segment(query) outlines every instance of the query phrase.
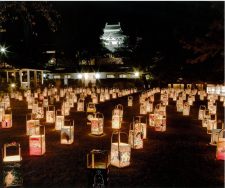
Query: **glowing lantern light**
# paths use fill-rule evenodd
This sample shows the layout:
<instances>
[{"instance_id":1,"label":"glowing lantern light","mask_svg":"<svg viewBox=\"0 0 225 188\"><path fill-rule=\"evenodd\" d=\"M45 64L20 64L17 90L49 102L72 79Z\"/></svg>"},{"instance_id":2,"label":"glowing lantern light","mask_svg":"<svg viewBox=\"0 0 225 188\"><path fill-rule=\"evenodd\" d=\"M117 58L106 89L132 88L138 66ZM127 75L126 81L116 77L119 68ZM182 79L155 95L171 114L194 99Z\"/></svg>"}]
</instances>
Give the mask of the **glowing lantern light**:
<instances>
[{"instance_id":1,"label":"glowing lantern light","mask_svg":"<svg viewBox=\"0 0 225 188\"><path fill-rule=\"evenodd\" d=\"M126 135L126 137L128 137L126 133L118 131L112 133L111 142L111 165L115 166L119 168L124 167L126 167L130 165L131 147L129 143L124 141L125 142L121 142L121 137L122 135ZM114 135L118 135L117 140L118 141L114 141L113 138Z\"/></svg>"},{"instance_id":2,"label":"glowing lantern light","mask_svg":"<svg viewBox=\"0 0 225 188\"><path fill-rule=\"evenodd\" d=\"M83 98L79 98L77 105L77 111L82 112L84 111L84 99Z\"/></svg>"},{"instance_id":3,"label":"glowing lantern light","mask_svg":"<svg viewBox=\"0 0 225 188\"><path fill-rule=\"evenodd\" d=\"M88 178L88 186L91 187L105 187L108 185L109 177L108 178L109 171L110 161L108 152L103 150L98 150L94 149L88 154L87 155L87 160Z\"/></svg>"},{"instance_id":4,"label":"glowing lantern light","mask_svg":"<svg viewBox=\"0 0 225 188\"><path fill-rule=\"evenodd\" d=\"M98 104L98 99L97 94L93 94L92 97L92 101L94 104Z\"/></svg>"},{"instance_id":5,"label":"glowing lantern light","mask_svg":"<svg viewBox=\"0 0 225 188\"><path fill-rule=\"evenodd\" d=\"M224 129L224 123L222 121L218 121L218 123L217 127L221 126L219 127L221 128L213 129L212 128L211 140L210 144L216 146L218 141L219 141L219 139L223 138L223 133L224 132L220 131Z\"/></svg>"},{"instance_id":6,"label":"glowing lantern light","mask_svg":"<svg viewBox=\"0 0 225 188\"><path fill-rule=\"evenodd\" d=\"M61 129L64 125L64 115L63 115L61 110L56 110L56 117L55 126L55 130L61 130Z\"/></svg>"},{"instance_id":7,"label":"glowing lantern light","mask_svg":"<svg viewBox=\"0 0 225 188\"><path fill-rule=\"evenodd\" d=\"M5 109L5 114L3 115L2 128L11 128L12 126L12 113L11 109L7 109L6 111Z\"/></svg>"},{"instance_id":8,"label":"glowing lantern light","mask_svg":"<svg viewBox=\"0 0 225 188\"><path fill-rule=\"evenodd\" d=\"M40 129L39 124L40 126L40 121L37 119L33 119L34 114L28 114L26 117L26 135L31 135L40 134Z\"/></svg>"},{"instance_id":9,"label":"glowing lantern light","mask_svg":"<svg viewBox=\"0 0 225 188\"><path fill-rule=\"evenodd\" d=\"M163 132L166 131L166 116L165 116L158 114L155 116L155 131L159 131Z\"/></svg>"},{"instance_id":10,"label":"glowing lantern light","mask_svg":"<svg viewBox=\"0 0 225 188\"><path fill-rule=\"evenodd\" d=\"M3 186L6 187L21 187L23 184L22 171L21 166L21 162L22 158L21 155L21 151L20 144L19 144L15 142L8 144L4 144L3 151L3 163L2 167L3 171L2 173L3 177Z\"/></svg>"},{"instance_id":11,"label":"glowing lantern light","mask_svg":"<svg viewBox=\"0 0 225 188\"><path fill-rule=\"evenodd\" d=\"M177 100L176 102L177 112L183 112L183 100Z\"/></svg>"},{"instance_id":12,"label":"glowing lantern light","mask_svg":"<svg viewBox=\"0 0 225 188\"><path fill-rule=\"evenodd\" d=\"M49 98L44 98L43 101L43 107L47 108L49 104L48 99Z\"/></svg>"},{"instance_id":13,"label":"glowing lantern light","mask_svg":"<svg viewBox=\"0 0 225 188\"><path fill-rule=\"evenodd\" d=\"M145 103L141 103L140 106L140 114L143 115L147 114L146 108L146 104Z\"/></svg>"},{"instance_id":14,"label":"glowing lantern light","mask_svg":"<svg viewBox=\"0 0 225 188\"><path fill-rule=\"evenodd\" d=\"M96 112L91 120L91 134L96 135L98 136L103 134L104 118L103 114L98 112L97 113Z\"/></svg>"},{"instance_id":15,"label":"glowing lantern light","mask_svg":"<svg viewBox=\"0 0 225 188\"><path fill-rule=\"evenodd\" d=\"M69 102L63 102L62 109L62 115L67 116L70 114L70 107Z\"/></svg>"},{"instance_id":16,"label":"glowing lantern light","mask_svg":"<svg viewBox=\"0 0 225 188\"><path fill-rule=\"evenodd\" d=\"M150 113L149 116L149 126L154 127L155 125L155 120L156 114L152 113Z\"/></svg>"},{"instance_id":17,"label":"glowing lantern light","mask_svg":"<svg viewBox=\"0 0 225 188\"><path fill-rule=\"evenodd\" d=\"M139 127L140 129L141 130L137 130L140 131L142 132L142 135L143 139L147 139L147 118L144 116L135 116L137 117L133 117L134 127L138 129ZM140 124L141 125L136 125L136 124Z\"/></svg>"},{"instance_id":18,"label":"glowing lantern light","mask_svg":"<svg viewBox=\"0 0 225 188\"><path fill-rule=\"evenodd\" d=\"M86 108L87 113L95 113L96 112L96 108L94 103L89 102L87 105L87 110Z\"/></svg>"},{"instance_id":19,"label":"glowing lantern light","mask_svg":"<svg viewBox=\"0 0 225 188\"><path fill-rule=\"evenodd\" d=\"M40 125L40 134L30 135L29 138L29 154L32 155L38 156L42 155L46 152L45 135L45 127L42 125Z\"/></svg>"},{"instance_id":20,"label":"glowing lantern light","mask_svg":"<svg viewBox=\"0 0 225 188\"><path fill-rule=\"evenodd\" d=\"M201 105L199 109L198 118L198 120L203 120L204 119L205 109L206 111L206 106L202 105Z\"/></svg>"},{"instance_id":21,"label":"glowing lantern light","mask_svg":"<svg viewBox=\"0 0 225 188\"><path fill-rule=\"evenodd\" d=\"M129 140L128 142L131 146L131 148L136 149L142 149L143 147L143 138L142 127L141 123L140 123L137 121L130 124L129 136Z\"/></svg>"},{"instance_id":22,"label":"glowing lantern light","mask_svg":"<svg viewBox=\"0 0 225 188\"><path fill-rule=\"evenodd\" d=\"M72 144L74 141L74 121L72 120L67 119L64 121L64 125L61 129L61 144Z\"/></svg>"},{"instance_id":23,"label":"glowing lantern light","mask_svg":"<svg viewBox=\"0 0 225 188\"><path fill-rule=\"evenodd\" d=\"M212 130L217 129L217 124L216 115L212 114L211 113L209 120L208 118L207 129L207 134L212 134Z\"/></svg>"},{"instance_id":24,"label":"glowing lantern light","mask_svg":"<svg viewBox=\"0 0 225 188\"><path fill-rule=\"evenodd\" d=\"M120 104L116 106L112 112L112 129L120 129L121 127L123 115L123 106Z\"/></svg>"},{"instance_id":25,"label":"glowing lantern light","mask_svg":"<svg viewBox=\"0 0 225 188\"><path fill-rule=\"evenodd\" d=\"M55 123L55 107L51 105L47 107L46 114L46 123Z\"/></svg>"},{"instance_id":26,"label":"glowing lantern light","mask_svg":"<svg viewBox=\"0 0 225 188\"><path fill-rule=\"evenodd\" d=\"M0 107L0 122L2 122L4 117L5 111L4 107Z\"/></svg>"},{"instance_id":27,"label":"glowing lantern light","mask_svg":"<svg viewBox=\"0 0 225 188\"><path fill-rule=\"evenodd\" d=\"M225 160L225 131L223 128L219 134L220 134L217 144L216 157L217 160Z\"/></svg>"},{"instance_id":28,"label":"glowing lantern light","mask_svg":"<svg viewBox=\"0 0 225 188\"><path fill-rule=\"evenodd\" d=\"M112 98L115 99L117 98L117 93L115 92L112 93Z\"/></svg>"},{"instance_id":29,"label":"glowing lantern light","mask_svg":"<svg viewBox=\"0 0 225 188\"><path fill-rule=\"evenodd\" d=\"M189 116L190 112L190 106L188 102L185 102L183 108L183 116Z\"/></svg>"},{"instance_id":30,"label":"glowing lantern light","mask_svg":"<svg viewBox=\"0 0 225 188\"><path fill-rule=\"evenodd\" d=\"M99 101L101 102L105 102L105 97L104 93L100 93L100 97Z\"/></svg>"},{"instance_id":31,"label":"glowing lantern light","mask_svg":"<svg viewBox=\"0 0 225 188\"><path fill-rule=\"evenodd\" d=\"M133 105L133 96L128 96L128 107L132 107Z\"/></svg>"}]
</instances>

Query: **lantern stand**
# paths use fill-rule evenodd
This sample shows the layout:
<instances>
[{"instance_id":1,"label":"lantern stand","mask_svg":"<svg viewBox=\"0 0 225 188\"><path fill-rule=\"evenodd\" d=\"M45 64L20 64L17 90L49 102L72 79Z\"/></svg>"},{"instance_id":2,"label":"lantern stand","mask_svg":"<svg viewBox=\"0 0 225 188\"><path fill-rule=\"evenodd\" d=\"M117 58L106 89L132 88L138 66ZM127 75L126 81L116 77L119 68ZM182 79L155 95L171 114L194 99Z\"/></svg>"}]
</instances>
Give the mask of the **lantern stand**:
<instances>
[{"instance_id":1,"label":"lantern stand","mask_svg":"<svg viewBox=\"0 0 225 188\"><path fill-rule=\"evenodd\" d=\"M88 187L95 187L93 188L105 187L108 185L109 179L109 165L110 167L109 155L107 151L105 150L100 150L92 149L87 155L87 161L88 179Z\"/></svg>"},{"instance_id":2,"label":"lantern stand","mask_svg":"<svg viewBox=\"0 0 225 188\"><path fill-rule=\"evenodd\" d=\"M19 144L15 142L11 142L13 143L4 144L4 146L2 150L3 160L2 166L3 184L4 187L20 187L23 185L23 181L21 163L22 159L21 154L21 149L20 144ZM13 154L15 155L10 155L10 153L15 153ZM16 148L16 153L15 151ZM14 152L13 151L14 148Z\"/></svg>"},{"instance_id":3,"label":"lantern stand","mask_svg":"<svg viewBox=\"0 0 225 188\"><path fill-rule=\"evenodd\" d=\"M111 160L111 165L115 166L119 168L121 168L125 167L130 166L130 165L131 147L129 143L123 142L121 142L121 135L126 135L127 139L128 137L128 136L125 132L115 131L112 133L111 140L111 157L110 162ZM113 142L113 137L114 135L118 135L117 140L117 142Z\"/></svg>"}]
</instances>

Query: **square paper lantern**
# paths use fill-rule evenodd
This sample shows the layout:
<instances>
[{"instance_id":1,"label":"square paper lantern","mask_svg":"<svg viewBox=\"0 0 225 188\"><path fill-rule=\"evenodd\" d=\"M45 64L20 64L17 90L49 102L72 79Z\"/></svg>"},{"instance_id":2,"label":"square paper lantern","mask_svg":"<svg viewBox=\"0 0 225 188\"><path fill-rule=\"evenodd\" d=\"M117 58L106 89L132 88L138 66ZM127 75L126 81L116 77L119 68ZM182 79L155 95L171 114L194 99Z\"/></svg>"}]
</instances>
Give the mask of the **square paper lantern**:
<instances>
[{"instance_id":1,"label":"square paper lantern","mask_svg":"<svg viewBox=\"0 0 225 188\"><path fill-rule=\"evenodd\" d=\"M111 142L111 160L111 165L112 165L119 168L130 166L131 148L130 144L126 141L122 141L121 143L121 136L124 136L124 134L127 138L127 134L123 132L117 131L112 133ZM114 139L115 135L117 135L117 139L115 142Z\"/></svg>"},{"instance_id":2,"label":"square paper lantern","mask_svg":"<svg viewBox=\"0 0 225 188\"><path fill-rule=\"evenodd\" d=\"M105 100L110 100L110 95L107 91L107 93L105 93Z\"/></svg>"},{"instance_id":3,"label":"square paper lantern","mask_svg":"<svg viewBox=\"0 0 225 188\"><path fill-rule=\"evenodd\" d=\"M135 116L137 117L133 117L134 127L138 129L138 128L141 129L137 131L140 131L142 132L142 135L143 139L147 139L147 118L144 116ZM136 125L137 124L139 125Z\"/></svg>"},{"instance_id":4,"label":"square paper lantern","mask_svg":"<svg viewBox=\"0 0 225 188\"><path fill-rule=\"evenodd\" d=\"M115 92L112 93L112 98L115 99L117 98L117 93Z\"/></svg>"},{"instance_id":5,"label":"square paper lantern","mask_svg":"<svg viewBox=\"0 0 225 188\"><path fill-rule=\"evenodd\" d=\"M95 113L96 112L96 108L94 103L89 102L87 105L87 111L86 109L87 113Z\"/></svg>"},{"instance_id":6,"label":"square paper lantern","mask_svg":"<svg viewBox=\"0 0 225 188\"><path fill-rule=\"evenodd\" d=\"M26 135L33 135L40 134L40 129L39 124L40 126L40 121L37 119L33 119L34 115L35 114L28 114L26 117Z\"/></svg>"},{"instance_id":7,"label":"square paper lantern","mask_svg":"<svg viewBox=\"0 0 225 188\"><path fill-rule=\"evenodd\" d=\"M93 149L88 155L87 153L87 160L88 178L88 187L107 187L109 179L109 168L110 164L108 151L100 150Z\"/></svg>"},{"instance_id":8,"label":"square paper lantern","mask_svg":"<svg viewBox=\"0 0 225 188\"><path fill-rule=\"evenodd\" d=\"M91 120L91 134L96 135L98 136L103 134L104 118L103 114L98 112L97 113L96 112Z\"/></svg>"},{"instance_id":9,"label":"square paper lantern","mask_svg":"<svg viewBox=\"0 0 225 188\"><path fill-rule=\"evenodd\" d=\"M183 108L183 116L189 116L190 112L190 106L188 102L185 102Z\"/></svg>"},{"instance_id":10,"label":"square paper lantern","mask_svg":"<svg viewBox=\"0 0 225 188\"><path fill-rule=\"evenodd\" d=\"M29 154L33 156L34 154L34 156L38 156L42 155L46 152L45 135L45 127L40 125L40 134L34 135L30 135L29 138Z\"/></svg>"},{"instance_id":11,"label":"square paper lantern","mask_svg":"<svg viewBox=\"0 0 225 188\"><path fill-rule=\"evenodd\" d=\"M102 94L101 92L99 101L101 102L105 102L105 96L103 92Z\"/></svg>"},{"instance_id":12,"label":"square paper lantern","mask_svg":"<svg viewBox=\"0 0 225 188\"><path fill-rule=\"evenodd\" d=\"M144 103L141 103L140 106L140 114L144 115L147 114L145 101Z\"/></svg>"},{"instance_id":13,"label":"square paper lantern","mask_svg":"<svg viewBox=\"0 0 225 188\"><path fill-rule=\"evenodd\" d=\"M120 129L121 127L123 115L123 106L119 104L119 106L118 104L112 112L112 129Z\"/></svg>"},{"instance_id":14,"label":"square paper lantern","mask_svg":"<svg viewBox=\"0 0 225 188\"><path fill-rule=\"evenodd\" d=\"M146 112L148 112L148 113L153 111L153 103L148 100L146 102Z\"/></svg>"},{"instance_id":15,"label":"square paper lantern","mask_svg":"<svg viewBox=\"0 0 225 188\"><path fill-rule=\"evenodd\" d=\"M64 125L64 115L62 115L62 111L61 110L57 110L56 113L55 129L56 130L61 130L61 129Z\"/></svg>"},{"instance_id":16,"label":"square paper lantern","mask_svg":"<svg viewBox=\"0 0 225 188\"><path fill-rule=\"evenodd\" d=\"M218 160L225 160L225 131L223 128L220 133L219 139L217 143L216 158Z\"/></svg>"},{"instance_id":17,"label":"square paper lantern","mask_svg":"<svg viewBox=\"0 0 225 188\"><path fill-rule=\"evenodd\" d=\"M211 140L210 144L216 146L219 140L220 138L220 140L223 139L223 133L222 129L213 129L212 132L211 136Z\"/></svg>"},{"instance_id":18,"label":"square paper lantern","mask_svg":"<svg viewBox=\"0 0 225 188\"><path fill-rule=\"evenodd\" d=\"M51 105L47 107L46 114L46 123L55 123L55 107L52 105Z\"/></svg>"},{"instance_id":19,"label":"square paper lantern","mask_svg":"<svg viewBox=\"0 0 225 188\"><path fill-rule=\"evenodd\" d=\"M3 160L2 167L3 187L20 187L23 185L23 181L21 165L21 159L22 161L21 153L21 149L19 144L15 142L8 144L4 144L3 151Z\"/></svg>"},{"instance_id":20,"label":"square paper lantern","mask_svg":"<svg viewBox=\"0 0 225 188\"><path fill-rule=\"evenodd\" d=\"M176 102L177 112L183 112L183 100L177 100Z\"/></svg>"},{"instance_id":21,"label":"square paper lantern","mask_svg":"<svg viewBox=\"0 0 225 188\"><path fill-rule=\"evenodd\" d=\"M2 128L11 128L12 126L12 113L11 109L7 109L5 112L4 116L3 114Z\"/></svg>"},{"instance_id":22,"label":"square paper lantern","mask_svg":"<svg viewBox=\"0 0 225 188\"><path fill-rule=\"evenodd\" d=\"M131 146L131 148L136 149L142 149L143 147L143 138L142 127L141 123L137 122L133 122L132 124L131 122L129 133L129 141L128 141Z\"/></svg>"},{"instance_id":23,"label":"square paper lantern","mask_svg":"<svg viewBox=\"0 0 225 188\"><path fill-rule=\"evenodd\" d=\"M200 105L199 110L198 116L198 120L203 120L204 119L205 109L206 111L206 106L202 105Z\"/></svg>"},{"instance_id":24,"label":"square paper lantern","mask_svg":"<svg viewBox=\"0 0 225 188\"><path fill-rule=\"evenodd\" d=\"M4 115L5 113L5 109L1 107L0 108L0 122L4 121L3 120Z\"/></svg>"},{"instance_id":25,"label":"square paper lantern","mask_svg":"<svg viewBox=\"0 0 225 188\"><path fill-rule=\"evenodd\" d=\"M64 125L61 129L61 144L72 144L74 141L74 121L72 120L67 119L64 121Z\"/></svg>"},{"instance_id":26,"label":"square paper lantern","mask_svg":"<svg viewBox=\"0 0 225 188\"><path fill-rule=\"evenodd\" d=\"M82 112L84 111L84 99L83 98L79 98L77 105L77 111Z\"/></svg>"},{"instance_id":27,"label":"square paper lantern","mask_svg":"<svg viewBox=\"0 0 225 188\"><path fill-rule=\"evenodd\" d=\"M62 115L66 116L70 115L70 107L68 102L63 102L62 109Z\"/></svg>"},{"instance_id":28,"label":"square paper lantern","mask_svg":"<svg viewBox=\"0 0 225 188\"><path fill-rule=\"evenodd\" d=\"M44 108L43 105L42 107L40 103L38 106L36 117L37 119L41 119L44 118Z\"/></svg>"},{"instance_id":29,"label":"square paper lantern","mask_svg":"<svg viewBox=\"0 0 225 188\"><path fill-rule=\"evenodd\" d=\"M132 107L133 105L133 96L128 96L128 107Z\"/></svg>"},{"instance_id":30,"label":"square paper lantern","mask_svg":"<svg viewBox=\"0 0 225 188\"><path fill-rule=\"evenodd\" d=\"M217 129L217 124L216 115L215 114L211 114L209 120L208 118L207 130L207 134L212 134L212 130L215 129Z\"/></svg>"},{"instance_id":31,"label":"square paper lantern","mask_svg":"<svg viewBox=\"0 0 225 188\"><path fill-rule=\"evenodd\" d=\"M166 117L161 115L157 114L155 118L155 131L159 131L163 132L166 131Z\"/></svg>"},{"instance_id":32,"label":"square paper lantern","mask_svg":"<svg viewBox=\"0 0 225 188\"><path fill-rule=\"evenodd\" d=\"M152 113L150 113L149 116L149 126L154 127L155 125L155 120L156 114Z\"/></svg>"}]
</instances>

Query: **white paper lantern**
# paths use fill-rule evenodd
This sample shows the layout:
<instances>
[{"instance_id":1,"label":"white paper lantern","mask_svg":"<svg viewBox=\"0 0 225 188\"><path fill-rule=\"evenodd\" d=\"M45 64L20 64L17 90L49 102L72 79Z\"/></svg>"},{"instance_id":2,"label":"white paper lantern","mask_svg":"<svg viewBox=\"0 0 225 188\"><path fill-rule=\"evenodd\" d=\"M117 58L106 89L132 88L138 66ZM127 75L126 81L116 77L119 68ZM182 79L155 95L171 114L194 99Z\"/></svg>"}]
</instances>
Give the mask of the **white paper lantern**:
<instances>
[{"instance_id":1,"label":"white paper lantern","mask_svg":"<svg viewBox=\"0 0 225 188\"><path fill-rule=\"evenodd\" d=\"M56 117L55 126L55 130L61 130L61 129L64 125L64 117L66 116L63 115L61 110L56 110Z\"/></svg>"},{"instance_id":2,"label":"white paper lantern","mask_svg":"<svg viewBox=\"0 0 225 188\"><path fill-rule=\"evenodd\" d=\"M111 142L111 165L120 168L130 166L131 151L131 147L129 143L126 141L122 141L121 143L121 137L122 135L127 137L127 134L123 132L117 131L112 133ZM117 141L114 141L113 139L114 135L117 135Z\"/></svg>"},{"instance_id":3,"label":"white paper lantern","mask_svg":"<svg viewBox=\"0 0 225 188\"><path fill-rule=\"evenodd\" d=\"M133 105L133 96L128 96L128 107L132 107Z\"/></svg>"},{"instance_id":4,"label":"white paper lantern","mask_svg":"<svg viewBox=\"0 0 225 188\"><path fill-rule=\"evenodd\" d=\"M98 136L103 134L104 119L104 115L101 113L97 112L97 114L96 112L91 120L91 134L96 135Z\"/></svg>"},{"instance_id":5,"label":"white paper lantern","mask_svg":"<svg viewBox=\"0 0 225 188\"><path fill-rule=\"evenodd\" d=\"M72 144L74 141L74 121L72 120L66 120L64 121L64 125L61 129L61 144Z\"/></svg>"},{"instance_id":6,"label":"white paper lantern","mask_svg":"<svg viewBox=\"0 0 225 188\"><path fill-rule=\"evenodd\" d=\"M77 105L77 111L79 112L83 112L84 110L84 98L79 98Z\"/></svg>"},{"instance_id":7,"label":"white paper lantern","mask_svg":"<svg viewBox=\"0 0 225 188\"><path fill-rule=\"evenodd\" d=\"M189 116L190 112L190 107L189 103L185 102L183 108L183 116Z\"/></svg>"},{"instance_id":8,"label":"white paper lantern","mask_svg":"<svg viewBox=\"0 0 225 188\"><path fill-rule=\"evenodd\" d=\"M203 120L204 119L205 109L206 111L206 106L202 105L201 105L199 109L198 118L198 120Z\"/></svg>"}]
</instances>

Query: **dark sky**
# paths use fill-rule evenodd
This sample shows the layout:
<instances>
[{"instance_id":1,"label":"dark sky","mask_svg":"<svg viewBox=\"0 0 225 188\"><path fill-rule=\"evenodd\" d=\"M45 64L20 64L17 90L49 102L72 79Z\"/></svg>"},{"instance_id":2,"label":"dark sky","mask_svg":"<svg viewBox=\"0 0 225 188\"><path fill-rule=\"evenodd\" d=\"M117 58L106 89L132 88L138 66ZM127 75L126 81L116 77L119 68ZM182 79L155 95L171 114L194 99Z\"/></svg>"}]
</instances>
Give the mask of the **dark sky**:
<instances>
[{"instance_id":1,"label":"dark sky","mask_svg":"<svg viewBox=\"0 0 225 188\"><path fill-rule=\"evenodd\" d=\"M149 1L137 2L133 1L129 2L122 2L118 1L114 2L70 2L53 2L54 6L62 16L62 25L61 29L62 42L68 42L82 47L85 46L94 47L98 41L99 37L102 33L102 30L106 22L113 23L121 22L123 32L130 36L141 36L145 42L151 46L163 45L168 46L168 43L179 37L183 36L191 38L205 33L207 29L213 20L223 16L223 10L224 6L223 2L153 2Z\"/></svg>"}]
</instances>

